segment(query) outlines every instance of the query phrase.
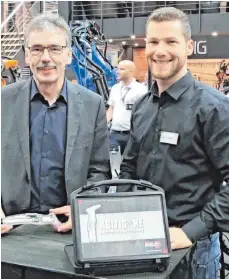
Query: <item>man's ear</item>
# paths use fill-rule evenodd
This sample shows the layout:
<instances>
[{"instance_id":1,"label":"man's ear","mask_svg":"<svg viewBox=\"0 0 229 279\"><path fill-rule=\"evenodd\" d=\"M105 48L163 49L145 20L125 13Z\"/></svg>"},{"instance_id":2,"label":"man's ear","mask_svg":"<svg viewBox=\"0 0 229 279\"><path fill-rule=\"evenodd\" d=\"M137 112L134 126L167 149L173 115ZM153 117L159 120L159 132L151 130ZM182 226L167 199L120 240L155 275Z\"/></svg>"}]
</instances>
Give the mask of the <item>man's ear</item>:
<instances>
[{"instance_id":1,"label":"man's ear","mask_svg":"<svg viewBox=\"0 0 229 279\"><path fill-rule=\"evenodd\" d=\"M72 57L68 57L68 64L71 64L72 60Z\"/></svg>"},{"instance_id":2,"label":"man's ear","mask_svg":"<svg viewBox=\"0 0 229 279\"><path fill-rule=\"evenodd\" d=\"M191 56L193 54L194 48L194 41L193 40L189 40L187 43L187 56Z\"/></svg>"},{"instance_id":3,"label":"man's ear","mask_svg":"<svg viewBox=\"0 0 229 279\"><path fill-rule=\"evenodd\" d=\"M69 49L68 56L68 64L71 64L72 62L72 51L73 50Z\"/></svg>"},{"instance_id":4,"label":"man's ear","mask_svg":"<svg viewBox=\"0 0 229 279\"><path fill-rule=\"evenodd\" d=\"M30 65L29 56L29 49L27 48L25 48L25 62L26 66L29 66Z\"/></svg>"}]
</instances>

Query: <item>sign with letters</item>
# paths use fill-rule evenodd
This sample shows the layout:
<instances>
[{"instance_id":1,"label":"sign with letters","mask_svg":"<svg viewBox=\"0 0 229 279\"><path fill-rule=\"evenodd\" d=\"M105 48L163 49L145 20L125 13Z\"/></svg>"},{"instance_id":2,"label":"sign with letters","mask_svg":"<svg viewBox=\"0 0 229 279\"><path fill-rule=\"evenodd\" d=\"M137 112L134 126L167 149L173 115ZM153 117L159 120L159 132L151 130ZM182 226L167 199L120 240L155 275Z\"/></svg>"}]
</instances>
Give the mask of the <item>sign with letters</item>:
<instances>
[{"instance_id":1,"label":"sign with letters","mask_svg":"<svg viewBox=\"0 0 229 279\"><path fill-rule=\"evenodd\" d=\"M206 55L207 53L207 41L205 40L200 40L198 41L194 41L194 55Z\"/></svg>"},{"instance_id":2,"label":"sign with letters","mask_svg":"<svg viewBox=\"0 0 229 279\"><path fill-rule=\"evenodd\" d=\"M193 54L188 58L193 59L201 59L205 58L214 59L225 59L229 58L228 48L229 42L229 36L224 35L220 35L216 36L207 35L205 36L193 36L192 38L194 42L194 49Z\"/></svg>"}]
</instances>

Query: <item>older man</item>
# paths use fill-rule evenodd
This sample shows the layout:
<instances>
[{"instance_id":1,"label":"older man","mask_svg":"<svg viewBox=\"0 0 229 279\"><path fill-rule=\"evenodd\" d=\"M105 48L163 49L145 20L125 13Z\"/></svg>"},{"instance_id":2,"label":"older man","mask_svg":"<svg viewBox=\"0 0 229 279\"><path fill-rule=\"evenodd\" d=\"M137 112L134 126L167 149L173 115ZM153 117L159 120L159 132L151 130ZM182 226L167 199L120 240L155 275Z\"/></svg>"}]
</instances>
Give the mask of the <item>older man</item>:
<instances>
[{"instance_id":1,"label":"older man","mask_svg":"<svg viewBox=\"0 0 229 279\"><path fill-rule=\"evenodd\" d=\"M58 231L62 232L71 229L69 198L72 191L84 185L89 181L97 181L109 178L109 159L108 136L104 104L101 97L78 85L72 83L65 79L65 65L71 63L71 38L69 28L66 22L57 15L43 14L34 18L29 25L26 36L26 61L34 76L27 81L16 82L2 89L2 205L5 215L30 212L47 213L51 210L55 213L69 216L68 220L60 226ZM3 234L12 228L2 225L0 230Z\"/></svg>"}]
</instances>

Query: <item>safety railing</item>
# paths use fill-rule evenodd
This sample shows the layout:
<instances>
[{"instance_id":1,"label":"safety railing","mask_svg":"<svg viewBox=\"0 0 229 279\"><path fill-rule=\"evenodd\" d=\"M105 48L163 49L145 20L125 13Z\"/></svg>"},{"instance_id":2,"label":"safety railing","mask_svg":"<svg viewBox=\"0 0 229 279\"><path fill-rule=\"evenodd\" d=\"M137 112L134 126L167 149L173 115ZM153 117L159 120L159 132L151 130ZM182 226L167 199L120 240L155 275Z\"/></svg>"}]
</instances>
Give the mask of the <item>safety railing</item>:
<instances>
[{"instance_id":1,"label":"safety railing","mask_svg":"<svg viewBox=\"0 0 229 279\"><path fill-rule=\"evenodd\" d=\"M209 13L222 13L229 12L229 5L228 1L72 1L72 20L84 20L110 18L140 17L146 17L150 15L155 9L166 6L170 6L175 7L183 11L188 14Z\"/></svg>"},{"instance_id":2,"label":"safety railing","mask_svg":"<svg viewBox=\"0 0 229 279\"><path fill-rule=\"evenodd\" d=\"M42 8L42 12L47 12L58 13L58 1L43 1L41 2Z\"/></svg>"},{"instance_id":3,"label":"safety railing","mask_svg":"<svg viewBox=\"0 0 229 279\"><path fill-rule=\"evenodd\" d=\"M1 39L1 48L2 54L8 57L13 58L24 45L24 32L27 25L35 15L39 9L38 10L39 1L33 3L29 2L21 1L23 2L15 3L14 10L8 9L6 5L4 11L5 15L5 19L1 26L1 32L2 30ZM8 11L8 16L7 14Z\"/></svg>"},{"instance_id":4,"label":"safety railing","mask_svg":"<svg viewBox=\"0 0 229 279\"><path fill-rule=\"evenodd\" d=\"M2 54L10 58L14 58L16 55L24 45L24 33L27 26L31 19L35 16L41 12L49 12L58 13L58 1L35 1L31 2L25 1L18 2L14 1L4 1L4 3L1 3L2 12L3 16L3 20L1 24L1 32L2 30L1 39L1 50Z\"/></svg>"}]
</instances>

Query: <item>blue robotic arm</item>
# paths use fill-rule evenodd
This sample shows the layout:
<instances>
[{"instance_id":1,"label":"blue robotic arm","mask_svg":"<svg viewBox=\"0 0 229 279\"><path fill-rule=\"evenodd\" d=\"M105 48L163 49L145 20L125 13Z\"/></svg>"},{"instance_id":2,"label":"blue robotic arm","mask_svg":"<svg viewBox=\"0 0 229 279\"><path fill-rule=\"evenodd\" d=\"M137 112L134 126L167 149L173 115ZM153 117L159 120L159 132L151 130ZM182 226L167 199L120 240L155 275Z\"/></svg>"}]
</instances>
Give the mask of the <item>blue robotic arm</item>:
<instances>
[{"instance_id":1,"label":"blue robotic arm","mask_svg":"<svg viewBox=\"0 0 229 279\"><path fill-rule=\"evenodd\" d=\"M78 21L71 25L72 39L73 42L72 47L73 57L72 62L70 66L77 78L79 84L86 87L91 90L94 91L103 96L105 101L107 101L109 96L109 91L112 86L117 82L116 68L113 67L106 57L106 53L107 43L105 36L101 33L99 27L94 23L87 22L83 23ZM105 44L105 50L103 55L96 46L95 37L97 37L99 41Z\"/></svg>"}]
</instances>

